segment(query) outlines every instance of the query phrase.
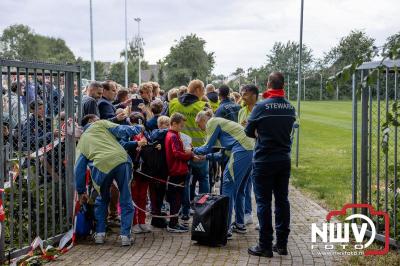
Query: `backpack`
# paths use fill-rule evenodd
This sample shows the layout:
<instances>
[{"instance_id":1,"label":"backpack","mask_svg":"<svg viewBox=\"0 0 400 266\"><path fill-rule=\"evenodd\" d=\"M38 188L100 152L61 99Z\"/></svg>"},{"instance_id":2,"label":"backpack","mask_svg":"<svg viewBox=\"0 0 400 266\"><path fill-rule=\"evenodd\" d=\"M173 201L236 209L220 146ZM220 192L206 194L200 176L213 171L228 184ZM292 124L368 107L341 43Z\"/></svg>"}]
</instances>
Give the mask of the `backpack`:
<instances>
[{"instance_id":1,"label":"backpack","mask_svg":"<svg viewBox=\"0 0 400 266\"><path fill-rule=\"evenodd\" d=\"M142 163L141 164L141 171L145 174L150 176L159 178L163 179L167 179L168 173L168 169L165 152L165 146L164 142L167 131L165 133L159 135L157 139L153 139L152 142L147 145L142 147L140 155ZM162 146L160 150L155 147L159 144Z\"/></svg>"}]
</instances>

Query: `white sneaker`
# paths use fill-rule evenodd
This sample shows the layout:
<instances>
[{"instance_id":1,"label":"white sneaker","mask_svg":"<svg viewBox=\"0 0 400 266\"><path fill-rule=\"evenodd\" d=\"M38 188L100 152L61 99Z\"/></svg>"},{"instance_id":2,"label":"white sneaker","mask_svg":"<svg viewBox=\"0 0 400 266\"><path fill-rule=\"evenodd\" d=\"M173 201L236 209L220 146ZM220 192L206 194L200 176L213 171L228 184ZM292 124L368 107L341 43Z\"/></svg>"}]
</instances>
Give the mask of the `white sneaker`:
<instances>
[{"instance_id":1,"label":"white sneaker","mask_svg":"<svg viewBox=\"0 0 400 266\"><path fill-rule=\"evenodd\" d=\"M139 226L143 233L148 233L152 232L152 228L153 229L151 225L147 224L139 224Z\"/></svg>"},{"instance_id":2,"label":"white sneaker","mask_svg":"<svg viewBox=\"0 0 400 266\"><path fill-rule=\"evenodd\" d=\"M144 233L142 229L139 224L137 224L132 227L132 232L135 234L139 234Z\"/></svg>"},{"instance_id":3,"label":"white sneaker","mask_svg":"<svg viewBox=\"0 0 400 266\"><path fill-rule=\"evenodd\" d=\"M101 233L95 233L94 237L95 243L96 244L104 244L105 242L105 236L106 236L105 232Z\"/></svg>"},{"instance_id":4,"label":"white sneaker","mask_svg":"<svg viewBox=\"0 0 400 266\"><path fill-rule=\"evenodd\" d=\"M251 214L245 214L244 219L244 224L246 225L253 224L253 219Z\"/></svg>"},{"instance_id":5,"label":"white sneaker","mask_svg":"<svg viewBox=\"0 0 400 266\"><path fill-rule=\"evenodd\" d=\"M130 246L132 243L132 238L129 236L122 235L120 236L121 240L121 246Z\"/></svg>"}]
</instances>

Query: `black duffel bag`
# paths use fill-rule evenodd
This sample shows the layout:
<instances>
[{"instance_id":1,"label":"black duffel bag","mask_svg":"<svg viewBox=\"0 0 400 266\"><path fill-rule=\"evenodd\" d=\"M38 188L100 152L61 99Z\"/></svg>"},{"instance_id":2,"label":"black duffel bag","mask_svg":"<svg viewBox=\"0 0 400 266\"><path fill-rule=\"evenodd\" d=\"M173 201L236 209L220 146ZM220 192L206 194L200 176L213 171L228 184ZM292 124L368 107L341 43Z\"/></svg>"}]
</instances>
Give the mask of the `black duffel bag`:
<instances>
[{"instance_id":1,"label":"black duffel bag","mask_svg":"<svg viewBox=\"0 0 400 266\"><path fill-rule=\"evenodd\" d=\"M216 246L226 245L227 241L228 219L229 200L228 196L208 194L201 194L196 197L194 201L194 213L191 234L191 239L198 242L200 245Z\"/></svg>"}]
</instances>

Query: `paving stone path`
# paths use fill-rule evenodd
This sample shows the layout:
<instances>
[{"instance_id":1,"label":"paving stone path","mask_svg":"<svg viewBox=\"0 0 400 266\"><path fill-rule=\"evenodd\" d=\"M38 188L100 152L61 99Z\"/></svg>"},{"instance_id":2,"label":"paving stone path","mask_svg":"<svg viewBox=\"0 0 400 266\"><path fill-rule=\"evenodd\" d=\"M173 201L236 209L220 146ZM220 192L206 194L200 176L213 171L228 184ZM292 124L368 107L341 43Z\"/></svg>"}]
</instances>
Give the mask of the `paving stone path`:
<instances>
[{"instance_id":1,"label":"paving stone path","mask_svg":"<svg viewBox=\"0 0 400 266\"><path fill-rule=\"evenodd\" d=\"M320 223L324 221L327 211L291 186L290 191L291 213L291 230L288 247L289 256L281 256L274 252L274 258L261 258L248 255L247 248L257 242L258 231L255 230L255 224L249 226L247 234L243 235L235 234L225 247L214 247L200 246L190 240L190 233L180 234L172 234L160 229L156 229L151 233L146 234L134 235L135 241L131 247L119 247L118 234L112 234L108 236L104 245L95 245L89 241L81 243L49 265L155 265L159 266L166 265L297 265L335 265L339 263L340 257L328 256L319 254L318 250L311 250L311 222ZM255 204L254 206L254 220L256 223Z\"/></svg>"}]
</instances>

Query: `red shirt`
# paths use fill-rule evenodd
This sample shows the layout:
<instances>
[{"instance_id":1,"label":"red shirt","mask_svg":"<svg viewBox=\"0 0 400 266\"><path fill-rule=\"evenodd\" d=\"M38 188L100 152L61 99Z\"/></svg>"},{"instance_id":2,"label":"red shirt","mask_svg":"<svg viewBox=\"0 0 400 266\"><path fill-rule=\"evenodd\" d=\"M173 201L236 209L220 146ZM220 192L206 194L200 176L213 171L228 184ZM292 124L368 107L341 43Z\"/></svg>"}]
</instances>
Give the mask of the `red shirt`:
<instances>
[{"instance_id":1,"label":"red shirt","mask_svg":"<svg viewBox=\"0 0 400 266\"><path fill-rule=\"evenodd\" d=\"M189 173L188 162L194 155L185 153L183 143L180 137L179 132L169 129L165 138L165 143L166 159L168 167L168 172L170 176L180 176L185 175Z\"/></svg>"}]
</instances>

